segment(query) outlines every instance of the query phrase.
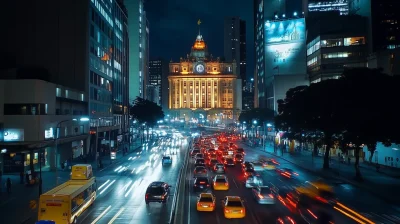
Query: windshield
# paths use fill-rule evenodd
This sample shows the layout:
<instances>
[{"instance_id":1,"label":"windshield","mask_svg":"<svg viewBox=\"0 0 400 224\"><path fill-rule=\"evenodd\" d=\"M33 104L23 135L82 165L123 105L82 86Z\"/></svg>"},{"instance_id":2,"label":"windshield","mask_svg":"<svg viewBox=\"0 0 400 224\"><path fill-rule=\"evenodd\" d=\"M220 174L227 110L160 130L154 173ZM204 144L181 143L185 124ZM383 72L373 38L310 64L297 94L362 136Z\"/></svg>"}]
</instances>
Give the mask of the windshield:
<instances>
[{"instance_id":1,"label":"windshield","mask_svg":"<svg viewBox=\"0 0 400 224\"><path fill-rule=\"evenodd\" d=\"M163 159L172 159L168 156L164 156Z\"/></svg>"},{"instance_id":2,"label":"windshield","mask_svg":"<svg viewBox=\"0 0 400 224\"><path fill-rule=\"evenodd\" d=\"M148 193L152 194L153 195L162 195L163 193L163 189L160 187L152 187L148 189L147 192Z\"/></svg>"},{"instance_id":3,"label":"windshield","mask_svg":"<svg viewBox=\"0 0 400 224\"><path fill-rule=\"evenodd\" d=\"M264 194L270 194L271 192L272 191L268 188L261 188L261 192L259 193Z\"/></svg>"},{"instance_id":4,"label":"windshield","mask_svg":"<svg viewBox=\"0 0 400 224\"><path fill-rule=\"evenodd\" d=\"M227 206L236 207L242 207L242 205L241 201L228 201Z\"/></svg>"},{"instance_id":5,"label":"windshield","mask_svg":"<svg viewBox=\"0 0 400 224\"><path fill-rule=\"evenodd\" d=\"M220 183L224 183L227 181L223 178L218 178L218 180L217 178L215 182Z\"/></svg>"},{"instance_id":6,"label":"windshield","mask_svg":"<svg viewBox=\"0 0 400 224\"><path fill-rule=\"evenodd\" d=\"M199 201L200 202L213 202L212 198L210 197L201 197Z\"/></svg>"}]
</instances>

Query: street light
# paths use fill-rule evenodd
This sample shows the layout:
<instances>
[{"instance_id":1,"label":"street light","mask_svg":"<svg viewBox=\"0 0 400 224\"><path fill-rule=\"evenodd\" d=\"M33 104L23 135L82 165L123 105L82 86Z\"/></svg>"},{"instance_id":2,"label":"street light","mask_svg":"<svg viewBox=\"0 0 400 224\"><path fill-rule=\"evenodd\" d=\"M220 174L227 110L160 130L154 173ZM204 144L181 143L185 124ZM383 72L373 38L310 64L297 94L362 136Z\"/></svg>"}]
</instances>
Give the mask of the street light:
<instances>
[{"instance_id":1,"label":"street light","mask_svg":"<svg viewBox=\"0 0 400 224\"><path fill-rule=\"evenodd\" d=\"M77 119L75 117L74 119L70 119L61 121L57 123L55 131L56 136L55 137L55 161L56 173L55 171L56 177L56 185L58 185L58 163L57 159L58 143L59 133L58 129L60 125L61 128L61 124L66 122L73 121L77 121ZM81 118L78 120L83 121L89 121L89 118ZM42 178L41 173L40 171L40 179ZM41 185L40 188L42 187Z\"/></svg>"}]
</instances>

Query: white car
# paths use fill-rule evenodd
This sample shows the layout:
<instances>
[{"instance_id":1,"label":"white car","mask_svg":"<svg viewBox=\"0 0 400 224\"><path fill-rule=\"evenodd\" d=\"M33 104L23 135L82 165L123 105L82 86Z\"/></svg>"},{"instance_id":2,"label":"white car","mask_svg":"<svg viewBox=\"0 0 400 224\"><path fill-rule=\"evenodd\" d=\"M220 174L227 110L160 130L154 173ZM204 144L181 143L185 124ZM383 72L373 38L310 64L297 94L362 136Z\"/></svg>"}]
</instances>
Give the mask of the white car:
<instances>
[{"instance_id":1,"label":"white car","mask_svg":"<svg viewBox=\"0 0 400 224\"><path fill-rule=\"evenodd\" d=\"M249 175L251 176L246 177L245 183L245 187L248 188L252 188L260 186L263 186L263 181L260 176L255 175L257 176Z\"/></svg>"}]
</instances>

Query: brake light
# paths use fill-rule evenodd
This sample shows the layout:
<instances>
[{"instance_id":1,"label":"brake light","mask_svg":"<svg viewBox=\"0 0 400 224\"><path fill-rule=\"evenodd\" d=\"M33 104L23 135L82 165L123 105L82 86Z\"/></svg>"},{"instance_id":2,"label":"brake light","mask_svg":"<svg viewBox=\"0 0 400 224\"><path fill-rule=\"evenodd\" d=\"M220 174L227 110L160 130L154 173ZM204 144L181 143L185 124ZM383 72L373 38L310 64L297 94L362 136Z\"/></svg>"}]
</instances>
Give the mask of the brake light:
<instances>
[{"instance_id":1,"label":"brake light","mask_svg":"<svg viewBox=\"0 0 400 224\"><path fill-rule=\"evenodd\" d=\"M244 211L244 209L242 209L241 208L240 213L243 213Z\"/></svg>"},{"instance_id":2,"label":"brake light","mask_svg":"<svg viewBox=\"0 0 400 224\"><path fill-rule=\"evenodd\" d=\"M198 184L194 184L195 188L197 185Z\"/></svg>"},{"instance_id":3,"label":"brake light","mask_svg":"<svg viewBox=\"0 0 400 224\"><path fill-rule=\"evenodd\" d=\"M226 183L225 182L225 186L228 186L230 184Z\"/></svg>"},{"instance_id":4,"label":"brake light","mask_svg":"<svg viewBox=\"0 0 400 224\"><path fill-rule=\"evenodd\" d=\"M258 197L262 199L265 197L260 194L258 194Z\"/></svg>"},{"instance_id":5,"label":"brake light","mask_svg":"<svg viewBox=\"0 0 400 224\"><path fill-rule=\"evenodd\" d=\"M274 195L272 194L267 195L271 198L274 198Z\"/></svg>"},{"instance_id":6,"label":"brake light","mask_svg":"<svg viewBox=\"0 0 400 224\"><path fill-rule=\"evenodd\" d=\"M225 210L224 208L225 213L230 213L230 210L225 208Z\"/></svg>"},{"instance_id":7,"label":"brake light","mask_svg":"<svg viewBox=\"0 0 400 224\"><path fill-rule=\"evenodd\" d=\"M161 199L164 199L166 197L163 195L162 194Z\"/></svg>"},{"instance_id":8,"label":"brake light","mask_svg":"<svg viewBox=\"0 0 400 224\"><path fill-rule=\"evenodd\" d=\"M211 185L207 184L207 187Z\"/></svg>"},{"instance_id":9,"label":"brake light","mask_svg":"<svg viewBox=\"0 0 400 224\"><path fill-rule=\"evenodd\" d=\"M205 182L203 181L201 181L200 184L205 184Z\"/></svg>"},{"instance_id":10,"label":"brake light","mask_svg":"<svg viewBox=\"0 0 400 224\"><path fill-rule=\"evenodd\" d=\"M216 186L216 183L214 181L213 185Z\"/></svg>"},{"instance_id":11,"label":"brake light","mask_svg":"<svg viewBox=\"0 0 400 224\"><path fill-rule=\"evenodd\" d=\"M149 194L146 194L145 197L147 201Z\"/></svg>"},{"instance_id":12,"label":"brake light","mask_svg":"<svg viewBox=\"0 0 400 224\"><path fill-rule=\"evenodd\" d=\"M202 206L200 202L199 203L198 201L197 206Z\"/></svg>"},{"instance_id":13,"label":"brake light","mask_svg":"<svg viewBox=\"0 0 400 224\"><path fill-rule=\"evenodd\" d=\"M316 199L324 203L328 203L329 202L325 199L319 196L317 196Z\"/></svg>"}]
</instances>

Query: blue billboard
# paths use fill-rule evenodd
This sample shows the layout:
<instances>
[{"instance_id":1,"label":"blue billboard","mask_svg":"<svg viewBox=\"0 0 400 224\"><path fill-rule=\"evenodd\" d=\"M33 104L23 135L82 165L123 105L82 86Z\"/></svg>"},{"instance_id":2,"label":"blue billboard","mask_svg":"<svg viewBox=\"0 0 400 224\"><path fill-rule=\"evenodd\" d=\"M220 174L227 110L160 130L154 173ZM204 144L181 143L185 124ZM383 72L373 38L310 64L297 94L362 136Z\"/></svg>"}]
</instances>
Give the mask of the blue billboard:
<instances>
[{"instance_id":1,"label":"blue billboard","mask_svg":"<svg viewBox=\"0 0 400 224\"><path fill-rule=\"evenodd\" d=\"M306 74L306 37L305 18L299 18L297 19L292 19L277 21L267 21L264 26L265 42L265 70L267 76L276 75L289 75Z\"/></svg>"}]
</instances>

